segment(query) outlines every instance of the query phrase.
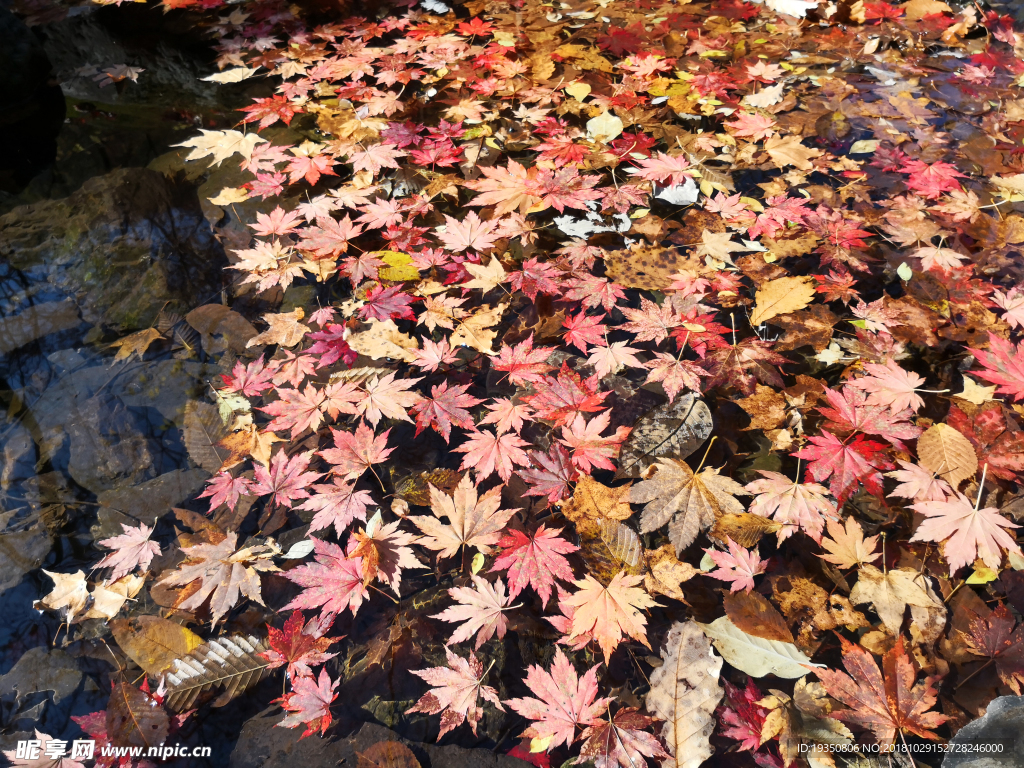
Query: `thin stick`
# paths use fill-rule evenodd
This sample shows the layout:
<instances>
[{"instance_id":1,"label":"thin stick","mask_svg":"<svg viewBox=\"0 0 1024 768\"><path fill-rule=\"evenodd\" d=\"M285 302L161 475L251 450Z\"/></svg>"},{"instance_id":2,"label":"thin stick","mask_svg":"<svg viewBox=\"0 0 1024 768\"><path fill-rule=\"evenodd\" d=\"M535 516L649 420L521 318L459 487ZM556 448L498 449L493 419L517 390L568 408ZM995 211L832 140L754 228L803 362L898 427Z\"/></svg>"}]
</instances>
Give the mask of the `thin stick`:
<instances>
[{"instance_id":1,"label":"thin stick","mask_svg":"<svg viewBox=\"0 0 1024 768\"><path fill-rule=\"evenodd\" d=\"M709 442L705 453L695 473L699 472L703 466L706 460L712 446L714 442L717 438L717 436L713 436Z\"/></svg>"}]
</instances>

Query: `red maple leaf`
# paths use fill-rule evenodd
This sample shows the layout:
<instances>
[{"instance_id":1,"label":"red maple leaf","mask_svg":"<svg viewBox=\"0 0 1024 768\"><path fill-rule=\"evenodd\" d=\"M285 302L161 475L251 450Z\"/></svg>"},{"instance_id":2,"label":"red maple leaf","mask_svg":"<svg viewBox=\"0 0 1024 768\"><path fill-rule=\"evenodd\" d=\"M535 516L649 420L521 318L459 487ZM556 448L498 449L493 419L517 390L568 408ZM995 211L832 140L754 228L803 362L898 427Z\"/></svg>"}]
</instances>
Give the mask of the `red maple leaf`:
<instances>
[{"instance_id":1,"label":"red maple leaf","mask_svg":"<svg viewBox=\"0 0 1024 768\"><path fill-rule=\"evenodd\" d=\"M350 479L356 479L367 469L386 460L394 449L386 447L390 429L386 430L378 436L374 436L374 431L363 422L357 426L355 433L339 430L331 429L335 447L320 451L318 455L332 465L331 473Z\"/></svg>"},{"instance_id":2,"label":"red maple leaf","mask_svg":"<svg viewBox=\"0 0 1024 768\"><path fill-rule=\"evenodd\" d=\"M1002 479L1013 481L1024 473L1024 434L1008 416L1001 403L989 402L980 407L973 417L969 417L957 406L951 406L947 419L948 424L966 437L974 446L980 464L987 464L989 472Z\"/></svg>"},{"instance_id":3,"label":"red maple leaf","mask_svg":"<svg viewBox=\"0 0 1024 768\"><path fill-rule=\"evenodd\" d=\"M989 332L989 341L991 352L968 348L986 370L972 371L974 375L998 385L997 392L1012 396L1014 400L1024 400L1024 340L1015 349L1012 343Z\"/></svg>"},{"instance_id":4,"label":"red maple leaf","mask_svg":"<svg viewBox=\"0 0 1024 768\"><path fill-rule=\"evenodd\" d=\"M529 485L529 489L523 492L526 496L547 496L549 505L571 495L571 483L575 483L579 476L577 468L572 464L570 455L561 444L554 443L547 452L531 451L529 455L534 466L517 470L520 477Z\"/></svg>"},{"instance_id":5,"label":"red maple leaf","mask_svg":"<svg viewBox=\"0 0 1024 768\"><path fill-rule=\"evenodd\" d=\"M549 529L543 524L530 536L516 529L510 529L497 544L502 550L490 572L508 570L510 600L518 596L527 586L531 586L542 599L542 604L546 605L550 597L555 578L570 581L574 579L570 565L563 555L578 551L578 547L558 536L562 529Z\"/></svg>"},{"instance_id":6,"label":"red maple leaf","mask_svg":"<svg viewBox=\"0 0 1024 768\"><path fill-rule=\"evenodd\" d=\"M363 319L374 318L381 321L392 319L414 320L415 316L409 305L418 299L410 294L402 292L401 286L386 287L378 285L366 292L364 305L359 309L359 316Z\"/></svg>"},{"instance_id":7,"label":"red maple leaf","mask_svg":"<svg viewBox=\"0 0 1024 768\"><path fill-rule=\"evenodd\" d=\"M670 757L654 735L646 731L657 719L640 713L637 708L625 707L618 710L614 716L601 720L599 724L587 727L580 737L585 740L580 752L580 759L593 759L596 768L631 768L646 764L645 757L660 758Z\"/></svg>"},{"instance_id":8,"label":"red maple leaf","mask_svg":"<svg viewBox=\"0 0 1024 768\"><path fill-rule=\"evenodd\" d=\"M763 726L769 712L756 703L765 697L752 679L748 677L746 686L742 689L723 679L726 694L726 700L719 709L718 716L722 723L728 727L722 729L722 735L738 741L738 751L757 750L760 746Z\"/></svg>"},{"instance_id":9,"label":"red maple leaf","mask_svg":"<svg viewBox=\"0 0 1024 768\"><path fill-rule=\"evenodd\" d=\"M329 710L330 705L337 697L336 689L342 680L332 681L326 671L322 669L318 681L312 677L298 677L292 680L293 690L272 703L280 703L282 708L290 713L276 725L280 727L293 728L304 724L306 728L300 739L318 732L324 734L333 720Z\"/></svg>"},{"instance_id":10,"label":"red maple leaf","mask_svg":"<svg viewBox=\"0 0 1024 768\"><path fill-rule=\"evenodd\" d=\"M274 369L264 367L264 359L262 356L256 360L244 365L241 361L236 361L231 374L222 374L221 377L225 385L224 391L231 392L239 392L248 397L255 397L273 386L272 381Z\"/></svg>"},{"instance_id":11,"label":"red maple leaf","mask_svg":"<svg viewBox=\"0 0 1024 768\"><path fill-rule=\"evenodd\" d=\"M284 450L279 450L271 460L269 470L261 464L255 465L255 477L251 487L252 493L258 496L271 494L270 503L291 507L293 500L309 498L310 493L306 490L312 482L320 477L322 473L306 472L313 452L299 453L289 458Z\"/></svg>"},{"instance_id":12,"label":"red maple leaf","mask_svg":"<svg viewBox=\"0 0 1024 768\"><path fill-rule=\"evenodd\" d=\"M289 166L285 169L289 176L289 182L293 184L303 178L311 185L315 185L322 175L337 175L333 168L336 162L333 158L327 155L320 154L311 156L301 155L289 159Z\"/></svg>"},{"instance_id":13,"label":"red maple leaf","mask_svg":"<svg viewBox=\"0 0 1024 768\"><path fill-rule=\"evenodd\" d=\"M790 363L788 359L771 350L771 343L754 337L741 340L736 344L709 351L702 365L710 374L709 380L704 382L706 390L722 385L732 385L747 397L755 393L755 381L776 388L785 387L784 383L775 366Z\"/></svg>"},{"instance_id":14,"label":"red maple leaf","mask_svg":"<svg viewBox=\"0 0 1024 768\"><path fill-rule=\"evenodd\" d=\"M491 365L494 370L507 372L510 383L517 385L543 382L546 373L553 368L546 362L551 353L555 351L554 347L533 347L533 334L525 340L513 347L502 344L499 354L491 360Z\"/></svg>"},{"instance_id":15,"label":"red maple leaf","mask_svg":"<svg viewBox=\"0 0 1024 768\"><path fill-rule=\"evenodd\" d=\"M970 620L969 631L960 633L968 650L976 655L985 657L994 662L1000 679L1019 696L1021 692L1021 684L1024 680L1024 625L1017 626L1012 614L1004 605L999 604L986 619L975 615Z\"/></svg>"},{"instance_id":16,"label":"red maple leaf","mask_svg":"<svg viewBox=\"0 0 1024 768\"><path fill-rule=\"evenodd\" d=\"M594 316L587 315L584 311L575 316L571 315L564 320L562 324L566 331L561 335L567 343L574 346L586 355L589 345L606 346L605 335L609 329L601 322L606 315Z\"/></svg>"},{"instance_id":17,"label":"red maple leaf","mask_svg":"<svg viewBox=\"0 0 1024 768\"><path fill-rule=\"evenodd\" d=\"M261 130L280 120L289 126L294 114L303 111L282 95L278 94L268 98L255 98L252 105L241 108L247 114L242 123L250 123L259 120L259 129Z\"/></svg>"},{"instance_id":18,"label":"red maple leaf","mask_svg":"<svg viewBox=\"0 0 1024 768\"><path fill-rule=\"evenodd\" d=\"M427 427L432 427L443 436L447 443L450 439L452 425L471 430L474 428L472 417L467 409L480 404L482 400L466 393L469 385L457 385L450 387L446 380L439 385L432 386L431 398L423 398L409 409L416 417L416 437Z\"/></svg>"},{"instance_id":19,"label":"red maple leaf","mask_svg":"<svg viewBox=\"0 0 1024 768\"><path fill-rule=\"evenodd\" d=\"M296 246L301 249L311 251L317 256L324 258L346 253L349 246L349 241L362 234L362 227L358 224L353 223L347 214L343 219L339 220L329 217L318 219L317 224L301 232L302 238Z\"/></svg>"},{"instance_id":20,"label":"red maple leaf","mask_svg":"<svg viewBox=\"0 0 1024 768\"><path fill-rule=\"evenodd\" d=\"M851 708L832 712L831 716L845 722L862 726L872 731L881 746L890 746L898 734L911 733L926 739L939 740L938 736L931 731L949 719L945 715L927 711L935 705L937 698L932 676L915 684L916 675L912 660L905 652L902 636L898 637L896 645L883 656L882 671L868 651L840 636L843 654L843 664L849 674L837 671L818 669L816 673L830 695Z\"/></svg>"},{"instance_id":21,"label":"red maple leaf","mask_svg":"<svg viewBox=\"0 0 1024 768\"><path fill-rule=\"evenodd\" d=\"M309 355L320 355L316 368L320 369L332 365L340 360L346 365L353 365L358 355L345 340L346 326L338 324L330 323L321 330L308 333L306 337L316 342L305 351Z\"/></svg>"},{"instance_id":22,"label":"red maple leaf","mask_svg":"<svg viewBox=\"0 0 1024 768\"><path fill-rule=\"evenodd\" d=\"M287 665L286 674L289 679L299 676L312 676L311 666L321 665L338 654L326 652L330 646L340 638L330 638L322 636L329 630L330 626L314 620L305 625L303 612L296 610L287 620L281 630L268 626L268 643L271 649L259 654L269 661L268 669Z\"/></svg>"},{"instance_id":23,"label":"red maple leaf","mask_svg":"<svg viewBox=\"0 0 1024 768\"><path fill-rule=\"evenodd\" d=\"M315 563L305 564L283 573L286 578L303 587L303 591L281 610L302 609L321 609L320 618L324 621L348 608L355 614L369 594L364 585L362 569L362 557L348 558L340 546L313 537Z\"/></svg>"},{"instance_id":24,"label":"red maple leaf","mask_svg":"<svg viewBox=\"0 0 1024 768\"><path fill-rule=\"evenodd\" d=\"M831 477L830 492L841 503L852 494L858 483L862 483L869 492L877 496L882 497L882 475L876 470L891 469L893 465L881 453L886 447L882 444L867 440L861 435L857 435L852 441L845 443L829 432L824 430L822 435L807 437L812 444L791 455L811 461L807 469L807 475L819 482Z\"/></svg>"},{"instance_id":25,"label":"red maple leaf","mask_svg":"<svg viewBox=\"0 0 1024 768\"><path fill-rule=\"evenodd\" d=\"M585 379L569 367L564 361L557 377L543 376L539 382L535 382L536 393L521 398L535 410L537 418L552 421L554 428L567 424L580 414L587 412L596 412L602 410L604 401L612 392L599 392L599 380L596 374Z\"/></svg>"},{"instance_id":26,"label":"red maple leaf","mask_svg":"<svg viewBox=\"0 0 1024 768\"><path fill-rule=\"evenodd\" d=\"M232 477L228 471L223 471L209 481L206 488L199 498L210 497L210 512L222 504L226 505L230 511L233 511L241 495L252 493L251 483L246 477Z\"/></svg>"},{"instance_id":27,"label":"red maple leaf","mask_svg":"<svg viewBox=\"0 0 1024 768\"><path fill-rule=\"evenodd\" d=\"M938 199L943 192L959 190L960 186L956 179L965 177L954 165L940 161L928 164L920 160L912 159L907 159L899 171L909 174L906 184L907 188L919 194L928 199Z\"/></svg>"},{"instance_id":28,"label":"red maple leaf","mask_svg":"<svg viewBox=\"0 0 1024 768\"><path fill-rule=\"evenodd\" d=\"M521 269L509 274L509 280L513 290L521 291L534 302L539 292L550 295L557 296L561 291L560 281L562 276L562 272L548 263L543 263L533 257L524 262Z\"/></svg>"},{"instance_id":29,"label":"red maple leaf","mask_svg":"<svg viewBox=\"0 0 1024 768\"><path fill-rule=\"evenodd\" d=\"M903 451L907 450L901 439L916 439L924 430L905 420L914 414L909 408L895 413L887 406L865 404L868 398L863 390L855 389L848 385L840 391L825 388L826 396L833 408L821 407L816 409L829 419L822 427L832 432L844 436L857 432L879 436L887 440L897 449Z\"/></svg>"}]
</instances>

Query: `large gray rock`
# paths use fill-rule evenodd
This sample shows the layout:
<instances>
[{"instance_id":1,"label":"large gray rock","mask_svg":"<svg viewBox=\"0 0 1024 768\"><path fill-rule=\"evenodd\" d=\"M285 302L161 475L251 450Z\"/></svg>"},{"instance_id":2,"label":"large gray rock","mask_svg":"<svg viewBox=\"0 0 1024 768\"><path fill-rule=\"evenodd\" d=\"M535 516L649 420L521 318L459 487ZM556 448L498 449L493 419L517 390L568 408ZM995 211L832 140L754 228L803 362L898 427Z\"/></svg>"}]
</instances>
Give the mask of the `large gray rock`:
<instances>
[{"instance_id":1,"label":"large gray rock","mask_svg":"<svg viewBox=\"0 0 1024 768\"><path fill-rule=\"evenodd\" d=\"M84 321L132 330L150 327L163 307L183 314L217 294L223 285L224 254L202 212L194 186L143 168L120 169L90 180L67 198L20 206L0 218L0 256L32 282L46 282L77 302Z\"/></svg>"},{"instance_id":2,"label":"large gray rock","mask_svg":"<svg viewBox=\"0 0 1024 768\"><path fill-rule=\"evenodd\" d=\"M152 478L156 473L151 440L139 430L137 419L115 395L104 393L90 398L71 410L66 426L70 439L70 456L68 471L78 484L96 493L116 487L136 484Z\"/></svg>"},{"instance_id":3,"label":"large gray rock","mask_svg":"<svg viewBox=\"0 0 1024 768\"><path fill-rule=\"evenodd\" d=\"M406 745L415 753L423 768L526 768L529 764L519 759L495 753L485 748L470 749L452 745L441 746L407 741L389 729L373 723L364 723L355 735L345 738L328 736L299 739L300 731L275 726L282 718L280 708L274 707L262 712L245 723L230 757L229 768L294 768L298 766L355 766L358 762L356 754L381 741L398 741Z\"/></svg>"},{"instance_id":4,"label":"large gray rock","mask_svg":"<svg viewBox=\"0 0 1024 768\"><path fill-rule=\"evenodd\" d=\"M984 716L963 727L950 742L954 749L964 750L947 753L942 763L942 768L1018 768L1024 764L1024 696L1006 696L997 698L990 703Z\"/></svg>"}]
</instances>

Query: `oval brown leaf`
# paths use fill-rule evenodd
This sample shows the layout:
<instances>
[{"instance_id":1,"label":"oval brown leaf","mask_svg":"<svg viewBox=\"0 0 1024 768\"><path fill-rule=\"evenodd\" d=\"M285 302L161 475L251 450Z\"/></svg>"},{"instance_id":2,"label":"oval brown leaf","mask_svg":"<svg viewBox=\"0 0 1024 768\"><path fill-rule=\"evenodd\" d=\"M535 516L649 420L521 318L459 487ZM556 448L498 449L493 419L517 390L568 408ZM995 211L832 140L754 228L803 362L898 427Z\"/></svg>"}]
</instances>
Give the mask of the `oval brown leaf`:
<instances>
[{"instance_id":1,"label":"oval brown leaf","mask_svg":"<svg viewBox=\"0 0 1024 768\"><path fill-rule=\"evenodd\" d=\"M696 450L711 434L713 427L712 415L705 402L691 392L677 398L674 402L654 408L637 421L620 451L619 468L615 478L630 477L640 477L646 469L660 457L684 459Z\"/></svg>"},{"instance_id":2,"label":"oval brown leaf","mask_svg":"<svg viewBox=\"0 0 1024 768\"><path fill-rule=\"evenodd\" d=\"M420 768L420 764L411 750L402 743L394 741L385 741L374 744L365 751L357 754L357 768Z\"/></svg>"},{"instance_id":3,"label":"oval brown leaf","mask_svg":"<svg viewBox=\"0 0 1024 768\"><path fill-rule=\"evenodd\" d=\"M791 631L782 616L769 601L757 592L725 594L724 603L726 614L736 627L748 634L765 639L789 643L795 642Z\"/></svg>"},{"instance_id":4,"label":"oval brown leaf","mask_svg":"<svg viewBox=\"0 0 1024 768\"><path fill-rule=\"evenodd\" d=\"M708 535L725 543L726 539L731 539L736 543L748 549L756 545L764 535L777 532L782 528L782 524L759 515L744 512L736 514L730 513L721 515Z\"/></svg>"}]
</instances>

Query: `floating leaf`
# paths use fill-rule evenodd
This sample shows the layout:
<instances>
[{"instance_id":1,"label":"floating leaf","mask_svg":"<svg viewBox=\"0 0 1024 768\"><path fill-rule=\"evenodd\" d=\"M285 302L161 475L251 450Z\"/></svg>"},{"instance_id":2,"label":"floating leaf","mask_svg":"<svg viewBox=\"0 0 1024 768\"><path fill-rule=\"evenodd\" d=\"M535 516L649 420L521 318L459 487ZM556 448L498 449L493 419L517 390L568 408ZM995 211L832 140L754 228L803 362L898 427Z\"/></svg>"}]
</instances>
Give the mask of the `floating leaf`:
<instances>
[{"instance_id":1,"label":"floating leaf","mask_svg":"<svg viewBox=\"0 0 1024 768\"><path fill-rule=\"evenodd\" d=\"M806 665L817 667L824 666L819 664L812 664L809 658L792 643L766 639L747 634L734 625L728 616L723 616L711 623L699 625L714 642L715 647L732 666L756 678L771 674L784 678L800 678L808 672Z\"/></svg>"}]
</instances>

